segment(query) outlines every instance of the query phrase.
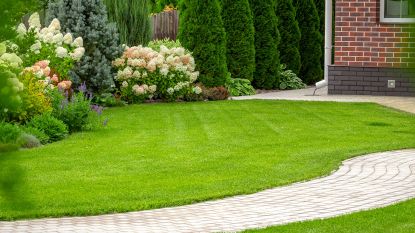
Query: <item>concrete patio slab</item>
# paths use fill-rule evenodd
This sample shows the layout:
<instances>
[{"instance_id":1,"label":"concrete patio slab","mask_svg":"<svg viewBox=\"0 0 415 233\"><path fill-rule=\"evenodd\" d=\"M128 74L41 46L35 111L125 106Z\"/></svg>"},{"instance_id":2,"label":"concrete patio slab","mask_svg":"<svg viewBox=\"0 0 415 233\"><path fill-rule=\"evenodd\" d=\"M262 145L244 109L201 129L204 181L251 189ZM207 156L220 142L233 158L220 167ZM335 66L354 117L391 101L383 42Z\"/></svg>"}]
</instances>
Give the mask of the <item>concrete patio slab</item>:
<instances>
[{"instance_id":1,"label":"concrete patio slab","mask_svg":"<svg viewBox=\"0 0 415 233\"><path fill-rule=\"evenodd\" d=\"M389 107L415 114L415 97L407 97L385 96L375 96L353 95L327 95L327 88L317 90L316 95L313 95L315 88L308 88L306 89L296 90L278 91L274 91L255 95L251 96L235 97L230 98L233 100L262 99L267 100L286 100L309 101L322 101L345 102L368 102L380 104Z\"/></svg>"}]
</instances>

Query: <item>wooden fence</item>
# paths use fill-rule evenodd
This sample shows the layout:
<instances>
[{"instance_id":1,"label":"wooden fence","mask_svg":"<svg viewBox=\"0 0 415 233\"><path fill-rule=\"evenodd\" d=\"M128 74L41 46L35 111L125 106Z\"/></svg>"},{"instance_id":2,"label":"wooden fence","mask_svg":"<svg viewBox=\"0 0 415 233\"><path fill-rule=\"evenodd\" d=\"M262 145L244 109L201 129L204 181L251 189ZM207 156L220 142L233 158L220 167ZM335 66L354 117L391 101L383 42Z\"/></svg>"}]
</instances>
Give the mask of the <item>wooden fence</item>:
<instances>
[{"instance_id":1,"label":"wooden fence","mask_svg":"<svg viewBox=\"0 0 415 233\"><path fill-rule=\"evenodd\" d=\"M152 16L152 20L153 40L159 39L158 40L167 38L172 40L176 40L177 39L179 24L179 11L173 10L174 11L162 12Z\"/></svg>"}]
</instances>

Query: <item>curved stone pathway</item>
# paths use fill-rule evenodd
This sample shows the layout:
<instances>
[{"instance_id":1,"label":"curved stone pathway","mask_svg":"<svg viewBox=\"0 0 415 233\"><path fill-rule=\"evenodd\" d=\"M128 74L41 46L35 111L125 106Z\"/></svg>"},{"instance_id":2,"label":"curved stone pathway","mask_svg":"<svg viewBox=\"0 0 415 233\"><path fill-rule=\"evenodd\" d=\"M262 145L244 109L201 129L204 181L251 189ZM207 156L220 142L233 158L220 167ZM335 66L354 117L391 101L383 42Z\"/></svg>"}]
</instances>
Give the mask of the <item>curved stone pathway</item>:
<instances>
[{"instance_id":1,"label":"curved stone pathway","mask_svg":"<svg viewBox=\"0 0 415 233\"><path fill-rule=\"evenodd\" d=\"M339 170L329 176L315 180L272 189L249 195L238 196L216 201L212 201L185 206L137 212L90 217L79 217L10 222L0 222L0 232L142 232L233 232L246 229L257 228L300 221L333 217L339 215L386 206L415 197L415 149L390 152L378 153L360 157L345 161Z\"/></svg>"}]
</instances>

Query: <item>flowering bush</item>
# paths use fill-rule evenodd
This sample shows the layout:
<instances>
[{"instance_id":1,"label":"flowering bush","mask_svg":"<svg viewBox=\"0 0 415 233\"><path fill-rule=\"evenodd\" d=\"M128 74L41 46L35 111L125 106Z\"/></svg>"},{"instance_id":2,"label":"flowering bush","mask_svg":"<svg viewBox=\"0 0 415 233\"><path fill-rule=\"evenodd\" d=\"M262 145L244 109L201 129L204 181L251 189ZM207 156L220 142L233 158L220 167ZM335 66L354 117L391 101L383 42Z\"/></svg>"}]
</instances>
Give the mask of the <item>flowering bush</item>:
<instances>
[{"instance_id":1,"label":"flowering bush","mask_svg":"<svg viewBox=\"0 0 415 233\"><path fill-rule=\"evenodd\" d=\"M122 98L131 103L140 102L146 99L150 99L154 97L166 100L173 101L190 93L195 92L201 93L200 88L194 88L193 83L197 80L199 73L195 71L195 64L194 59L191 54L187 52L184 48L180 47L168 49L167 47L162 45L159 52L147 47L138 46L136 47L126 48L121 58L116 59L112 65L118 69L116 79L120 86Z\"/></svg>"},{"instance_id":2,"label":"flowering bush","mask_svg":"<svg viewBox=\"0 0 415 233\"><path fill-rule=\"evenodd\" d=\"M47 65L50 69L47 73L51 72L62 80L67 80L69 75L69 71L73 68L76 62L80 61L86 51L83 47L83 39L80 37L74 39L70 33L62 34L60 23L58 19L53 20L48 27L42 28L38 13L35 13L29 17L29 25L28 29L24 24L20 24L17 28L18 37L10 47L15 52L23 59L23 64L25 67L29 67L36 63L47 59Z\"/></svg>"},{"instance_id":3,"label":"flowering bush","mask_svg":"<svg viewBox=\"0 0 415 233\"><path fill-rule=\"evenodd\" d=\"M36 62L33 66L26 68L25 69L26 72L29 72L34 74L39 80L43 82L44 86L53 89L56 87L60 88L59 89L67 91L71 89L72 83L71 81L67 80L62 80L60 81L58 74L52 72L51 68L49 67L50 61L46 60L41 60L43 61Z\"/></svg>"}]
</instances>

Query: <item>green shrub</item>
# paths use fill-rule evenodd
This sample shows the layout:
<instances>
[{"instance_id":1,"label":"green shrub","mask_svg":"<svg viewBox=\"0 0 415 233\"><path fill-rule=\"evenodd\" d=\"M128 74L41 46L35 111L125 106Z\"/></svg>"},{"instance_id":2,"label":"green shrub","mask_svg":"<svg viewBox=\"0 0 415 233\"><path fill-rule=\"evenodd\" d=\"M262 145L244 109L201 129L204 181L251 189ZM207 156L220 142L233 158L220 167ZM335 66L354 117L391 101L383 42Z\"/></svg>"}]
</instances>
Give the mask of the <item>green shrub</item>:
<instances>
[{"instance_id":1,"label":"green shrub","mask_svg":"<svg viewBox=\"0 0 415 233\"><path fill-rule=\"evenodd\" d=\"M21 105L22 101L20 95L21 91L23 91L23 85L17 78L15 74L10 71L5 69L5 67L0 66L0 85L1 89L0 94L0 121L5 120L7 116L9 111L14 111L18 110Z\"/></svg>"},{"instance_id":2,"label":"green shrub","mask_svg":"<svg viewBox=\"0 0 415 233\"><path fill-rule=\"evenodd\" d=\"M22 130L17 126L9 123L4 122L0 122L0 144L7 144L16 145L18 144L18 140L22 134Z\"/></svg>"},{"instance_id":3,"label":"green shrub","mask_svg":"<svg viewBox=\"0 0 415 233\"><path fill-rule=\"evenodd\" d=\"M49 1L46 22L49 23L55 18L60 20L62 31L69 32L75 37L83 37L83 46L85 49L85 53L80 62L75 67L71 73L72 80L77 87L86 81L87 86L96 93L100 93L108 91L112 91L115 87L114 78L114 72L110 63L121 54L122 50L119 40L116 24L108 22L106 7L102 0L58 0L54 1Z\"/></svg>"},{"instance_id":4,"label":"green shrub","mask_svg":"<svg viewBox=\"0 0 415 233\"><path fill-rule=\"evenodd\" d=\"M299 77L307 84L313 84L323 78L323 71L321 65L321 58L322 54L321 47L323 40L322 36L319 30L320 28L319 16L315 5L313 0L296 0L296 18L299 23L301 34L300 46L301 62L301 67Z\"/></svg>"},{"instance_id":5,"label":"green shrub","mask_svg":"<svg viewBox=\"0 0 415 233\"><path fill-rule=\"evenodd\" d=\"M10 111L8 114L8 119L19 122L25 122L29 120L33 117L45 113L49 113L52 109L49 97L45 93L45 88L43 84L37 79L33 73L24 72L18 77L23 86L23 90L20 94L22 101L21 107L14 111Z\"/></svg>"},{"instance_id":6,"label":"green shrub","mask_svg":"<svg viewBox=\"0 0 415 233\"><path fill-rule=\"evenodd\" d=\"M39 147L42 145L39 139L38 139L34 136L29 134L23 133L18 140L19 145L23 148L29 149Z\"/></svg>"},{"instance_id":7,"label":"green shrub","mask_svg":"<svg viewBox=\"0 0 415 233\"><path fill-rule=\"evenodd\" d=\"M32 127L38 129L43 132L49 137L49 141L47 142L55 142L64 139L68 134L68 129L64 122L61 122L63 121L57 119L50 114L41 114L43 115L35 116L27 125L28 127Z\"/></svg>"},{"instance_id":8,"label":"green shrub","mask_svg":"<svg viewBox=\"0 0 415 233\"><path fill-rule=\"evenodd\" d=\"M252 85L250 81L246 79L235 79L233 78L228 81L226 86L228 89L231 96L243 96L252 95L256 94L256 92Z\"/></svg>"},{"instance_id":9,"label":"green shrub","mask_svg":"<svg viewBox=\"0 0 415 233\"><path fill-rule=\"evenodd\" d=\"M196 67L200 74L199 80L207 87L223 86L230 74L227 69L226 58L226 36L221 15L221 10L218 0L182 0L180 8L181 10L180 18L179 37L180 41L186 49L192 52L196 62Z\"/></svg>"},{"instance_id":10,"label":"green shrub","mask_svg":"<svg viewBox=\"0 0 415 233\"><path fill-rule=\"evenodd\" d=\"M277 26L277 19L274 8L274 0L250 0L252 10L254 19L255 35L256 65L256 67L254 75L253 86L260 89L272 89L278 86L279 82L278 72L279 62L279 56L278 47L280 39L279 38L279 34Z\"/></svg>"},{"instance_id":11,"label":"green shrub","mask_svg":"<svg viewBox=\"0 0 415 233\"><path fill-rule=\"evenodd\" d=\"M286 66L285 65L281 65L280 68L280 82L279 89L284 90L301 89L306 87L306 86L302 81L293 71L289 70L285 70L286 68Z\"/></svg>"},{"instance_id":12,"label":"green shrub","mask_svg":"<svg viewBox=\"0 0 415 233\"><path fill-rule=\"evenodd\" d=\"M35 136L40 142L40 143L44 145L48 143L49 141L49 136L47 135L42 131L38 129L33 127L28 127L26 126L22 128L23 132L27 133L26 134Z\"/></svg>"},{"instance_id":13,"label":"green shrub","mask_svg":"<svg viewBox=\"0 0 415 233\"><path fill-rule=\"evenodd\" d=\"M255 31L253 23L252 13L250 7L249 0L222 0L223 6L222 15L227 37L227 61L228 69L231 74L232 78L247 79L251 82L253 79L253 75L255 68L255 42L254 44L255 36L254 37Z\"/></svg>"},{"instance_id":14,"label":"green shrub","mask_svg":"<svg viewBox=\"0 0 415 233\"><path fill-rule=\"evenodd\" d=\"M105 93L98 95L94 96L93 100L91 101L95 104L106 107L125 106L126 104L125 102L120 99L122 98L115 97L117 96L111 93Z\"/></svg>"},{"instance_id":15,"label":"green shrub","mask_svg":"<svg viewBox=\"0 0 415 233\"><path fill-rule=\"evenodd\" d=\"M124 44L130 45L134 45L138 44L145 45L151 40L152 35L150 21L149 0L104 0L105 4L106 4L109 17L109 20L117 24L120 38L120 41Z\"/></svg>"},{"instance_id":16,"label":"green shrub","mask_svg":"<svg viewBox=\"0 0 415 233\"><path fill-rule=\"evenodd\" d=\"M301 61L299 49L301 36L299 27L295 17L296 17L296 13L291 0L278 0L276 6L276 12L278 19L278 29L280 33L282 43L279 43L280 61L282 64L286 64L287 69L291 70L298 75L300 70L301 65Z\"/></svg>"},{"instance_id":17,"label":"green shrub","mask_svg":"<svg viewBox=\"0 0 415 233\"><path fill-rule=\"evenodd\" d=\"M76 93L69 97L64 96L60 91L54 91L54 98L52 116L60 120L66 124L70 133L78 132L84 129L88 125L89 121L89 116L92 112L91 107L91 101L86 98L82 92Z\"/></svg>"},{"instance_id":18,"label":"green shrub","mask_svg":"<svg viewBox=\"0 0 415 233\"><path fill-rule=\"evenodd\" d=\"M182 47L182 46L179 40L174 41L169 39L164 39L162 40L154 40L149 42L148 47L149 47L158 52L160 52L160 49L162 45L163 45L169 49L175 48Z\"/></svg>"}]
</instances>

